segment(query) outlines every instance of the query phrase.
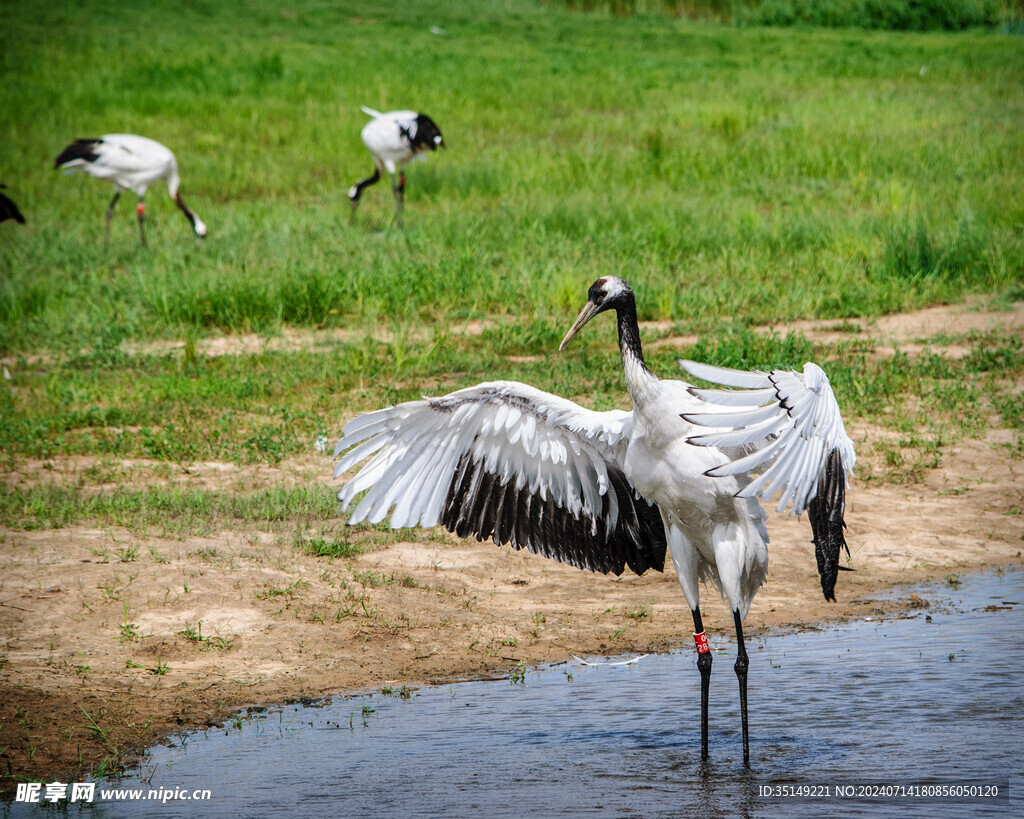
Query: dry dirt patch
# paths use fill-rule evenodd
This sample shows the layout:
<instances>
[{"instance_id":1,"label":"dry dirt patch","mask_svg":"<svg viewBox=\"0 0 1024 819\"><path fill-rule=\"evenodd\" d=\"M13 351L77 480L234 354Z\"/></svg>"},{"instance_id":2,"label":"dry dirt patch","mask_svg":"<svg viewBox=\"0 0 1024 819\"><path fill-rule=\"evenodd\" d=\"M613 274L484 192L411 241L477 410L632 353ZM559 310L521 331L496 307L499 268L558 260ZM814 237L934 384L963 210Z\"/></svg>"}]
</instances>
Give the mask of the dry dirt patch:
<instances>
[{"instance_id":1,"label":"dry dirt patch","mask_svg":"<svg viewBox=\"0 0 1024 819\"><path fill-rule=\"evenodd\" d=\"M798 332L814 343L826 344L849 341L873 345L875 357L891 356L897 349L909 356L932 351L954 358L961 358L971 351L970 345L955 341L973 334L997 330L1024 333L1024 302L1015 302L1006 310L986 310L977 301L956 305L941 305L910 313L889 315L872 320L857 319L807 320L758 328L757 332L776 332L782 337ZM652 345L690 346L697 343L698 336L670 336L654 341ZM671 329L670 322L652 322L644 325L665 332ZM942 338L942 342L928 343L928 339Z\"/></svg>"}]
</instances>

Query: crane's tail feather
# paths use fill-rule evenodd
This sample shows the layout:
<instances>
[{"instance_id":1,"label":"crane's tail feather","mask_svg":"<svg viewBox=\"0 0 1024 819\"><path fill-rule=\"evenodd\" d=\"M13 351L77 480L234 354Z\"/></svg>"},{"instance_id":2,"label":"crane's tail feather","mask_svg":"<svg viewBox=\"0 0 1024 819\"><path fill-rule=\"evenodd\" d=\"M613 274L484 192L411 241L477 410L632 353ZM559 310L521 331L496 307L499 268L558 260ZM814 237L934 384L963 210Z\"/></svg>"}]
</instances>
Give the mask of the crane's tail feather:
<instances>
[{"instance_id":1,"label":"crane's tail feather","mask_svg":"<svg viewBox=\"0 0 1024 819\"><path fill-rule=\"evenodd\" d=\"M381 112L366 106L360 106L361 111L368 115L374 118L379 118L384 115Z\"/></svg>"}]
</instances>

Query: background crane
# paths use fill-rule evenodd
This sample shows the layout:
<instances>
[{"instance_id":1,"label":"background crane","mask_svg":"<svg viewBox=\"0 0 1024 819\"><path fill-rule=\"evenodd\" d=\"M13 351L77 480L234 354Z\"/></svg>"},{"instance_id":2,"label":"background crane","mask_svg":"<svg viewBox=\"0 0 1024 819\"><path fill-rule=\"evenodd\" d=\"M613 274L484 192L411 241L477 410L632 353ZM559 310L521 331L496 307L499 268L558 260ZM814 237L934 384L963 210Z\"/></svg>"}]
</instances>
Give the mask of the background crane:
<instances>
[{"instance_id":1,"label":"background crane","mask_svg":"<svg viewBox=\"0 0 1024 819\"><path fill-rule=\"evenodd\" d=\"M75 140L62 151L55 161L55 167L71 172L80 170L92 176L112 182L115 187L115 194L107 210L105 241L109 245L110 226L115 205L124 190L131 190L138 195L137 215L141 242L145 247L144 215L145 211L144 196L149 185L160 179L166 180L169 195L189 221L197 237L204 238L208 228L185 203L180 194L180 180L176 158L166 146L146 137L124 134L110 134L99 138Z\"/></svg>"},{"instance_id":2,"label":"background crane","mask_svg":"<svg viewBox=\"0 0 1024 819\"><path fill-rule=\"evenodd\" d=\"M396 222L401 228L404 208L404 194L406 181L404 165L415 158L425 159L423 152L445 146L440 129L428 115L406 110L382 113L361 105L362 111L373 118L361 131L362 140L374 159L375 169L371 176L358 182L347 192L351 202L351 218L355 213L362 193L365 188L378 182L384 170L391 175L396 209Z\"/></svg>"}]
</instances>

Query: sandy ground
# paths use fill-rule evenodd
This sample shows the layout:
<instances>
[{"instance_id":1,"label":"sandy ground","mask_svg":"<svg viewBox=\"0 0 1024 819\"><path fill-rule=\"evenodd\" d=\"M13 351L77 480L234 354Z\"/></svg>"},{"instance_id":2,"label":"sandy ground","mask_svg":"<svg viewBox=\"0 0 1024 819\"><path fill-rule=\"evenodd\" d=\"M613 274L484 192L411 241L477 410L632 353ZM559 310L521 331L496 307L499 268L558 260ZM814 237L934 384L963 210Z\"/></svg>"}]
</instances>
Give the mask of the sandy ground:
<instances>
[{"instance_id":1,"label":"sandy ground","mask_svg":"<svg viewBox=\"0 0 1024 819\"><path fill-rule=\"evenodd\" d=\"M80 778L107 759L121 760L172 731L216 724L249 705L509 673L510 668L579 656L654 652L692 645L690 614L670 568L666 573L617 578L591 574L506 548L457 540L443 532L420 532L407 542L367 535L361 556L334 560L307 555L287 537L257 531L175 539L118 529L77 527L23 532L0 527L0 617L4 640L0 657L0 786L9 791L17 779ZM852 572L840 574L835 605L822 600L806 520L772 518L769 575L746 620L746 633L809 627L827 620L888 616L925 604L906 595L879 602L877 591L890 586L1024 562L1024 485L1018 477L1024 465L1011 454L1016 434L996 428L983 439L960 441L943 450L943 465L912 487L854 483L847 511ZM206 487L324 481L329 486L330 464L326 459L262 470L206 463L170 478L145 461L120 464L131 480L172 480ZM1024 304L1006 313L983 313L950 307L886 320L872 330L880 345L908 345L935 331L951 334L998 325L1021 327ZM85 458L41 464L28 462L4 482L73 481L90 465ZM730 613L712 590L702 606L712 645L725 643L731 635ZM862 450L877 432L852 424L851 434ZM699 691L697 672L679 686ZM832 331L821 325L800 328L809 335Z\"/></svg>"}]
</instances>

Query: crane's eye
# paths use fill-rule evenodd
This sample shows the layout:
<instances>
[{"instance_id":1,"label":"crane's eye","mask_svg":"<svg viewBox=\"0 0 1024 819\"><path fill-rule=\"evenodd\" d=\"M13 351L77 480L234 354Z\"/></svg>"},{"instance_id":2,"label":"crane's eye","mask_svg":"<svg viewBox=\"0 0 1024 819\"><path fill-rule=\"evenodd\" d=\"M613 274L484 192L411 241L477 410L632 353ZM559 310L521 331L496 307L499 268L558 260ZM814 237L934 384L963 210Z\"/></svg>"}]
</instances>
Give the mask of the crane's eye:
<instances>
[{"instance_id":1,"label":"crane's eye","mask_svg":"<svg viewBox=\"0 0 1024 819\"><path fill-rule=\"evenodd\" d=\"M604 301L607 296L607 280L601 277L592 284L588 292L588 297L595 305L599 305Z\"/></svg>"}]
</instances>

